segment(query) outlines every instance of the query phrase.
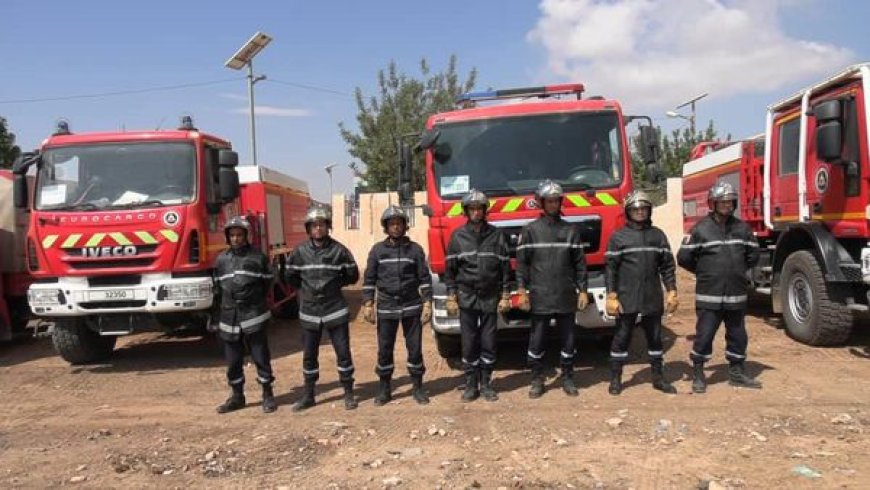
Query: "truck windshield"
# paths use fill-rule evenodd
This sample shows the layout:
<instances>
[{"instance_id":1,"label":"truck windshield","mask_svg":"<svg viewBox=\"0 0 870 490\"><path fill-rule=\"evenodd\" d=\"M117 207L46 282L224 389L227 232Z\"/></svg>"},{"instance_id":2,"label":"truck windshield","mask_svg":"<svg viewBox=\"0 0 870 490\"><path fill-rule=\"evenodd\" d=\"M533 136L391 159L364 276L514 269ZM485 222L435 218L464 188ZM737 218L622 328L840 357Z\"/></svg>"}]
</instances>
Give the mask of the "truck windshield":
<instances>
[{"instance_id":1,"label":"truck windshield","mask_svg":"<svg viewBox=\"0 0 870 490\"><path fill-rule=\"evenodd\" d=\"M437 125L441 135L433 149L436 182L440 196L447 198L457 198L473 187L491 195L513 195L533 192L541 180L549 178L561 184L566 191L617 186L622 181L624 169L622 150L622 132L616 112L600 112L566 113L486 119Z\"/></svg>"},{"instance_id":2,"label":"truck windshield","mask_svg":"<svg viewBox=\"0 0 870 490\"><path fill-rule=\"evenodd\" d=\"M185 142L173 143L143 143L101 144L49 148L44 152L38 174L35 207L42 210L107 209L128 209L138 207L171 205L192 202L194 197L195 153L193 144Z\"/></svg>"}]
</instances>

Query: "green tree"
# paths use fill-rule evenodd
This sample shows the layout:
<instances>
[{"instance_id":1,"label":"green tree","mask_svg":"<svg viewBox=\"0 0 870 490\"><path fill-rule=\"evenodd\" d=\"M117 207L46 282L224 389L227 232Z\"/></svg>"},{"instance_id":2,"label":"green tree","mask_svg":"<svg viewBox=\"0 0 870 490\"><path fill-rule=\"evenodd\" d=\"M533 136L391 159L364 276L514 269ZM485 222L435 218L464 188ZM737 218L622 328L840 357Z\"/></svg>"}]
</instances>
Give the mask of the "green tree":
<instances>
[{"instance_id":1,"label":"green tree","mask_svg":"<svg viewBox=\"0 0 870 490\"><path fill-rule=\"evenodd\" d=\"M688 163L693 147L702 141L715 141L720 139L711 119L706 129L693 135L689 128L675 129L668 135L663 135L660 127L656 128L659 136L660 162L663 178L681 177L683 164ZM639 136L633 136L632 141L632 167L633 179L636 185L649 191L657 202L664 200L664 180L657 185L651 184L647 179L639 148L640 148ZM729 133L723 141L730 141L732 137Z\"/></svg>"},{"instance_id":2,"label":"green tree","mask_svg":"<svg viewBox=\"0 0 870 490\"><path fill-rule=\"evenodd\" d=\"M343 123L339 123L341 136L348 146L349 153L365 165L365 169L353 167L367 183L365 191L397 190L398 165L397 142L401 136L422 131L426 120L431 114L453 109L455 97L474 88L478 70L472 68L465 79L461 82L457 69L457 56L451 55L445 70L433 73L428 62L424 57L419 64L420 74L415 78L400 71L394 61L378 72L379 91L376 96L365 97L361 88L356 87L355 96L358 112L356 117L358 133L348 129ZM420 190L425 189L425 176L422 152L415 157L413 189Z\"/></svg>"},{"instance_id":3,"label":"green tree","mask_svg":"<svg viewBox=\"0 0 870 490\"><path fill-rule=\"evenodd\" d=\"M20 154L21 152L19 147L15 145L15 135L8 131L6 118L0 117L0 168L10 168L15 160Z\"/></svg>"}]
</instances>

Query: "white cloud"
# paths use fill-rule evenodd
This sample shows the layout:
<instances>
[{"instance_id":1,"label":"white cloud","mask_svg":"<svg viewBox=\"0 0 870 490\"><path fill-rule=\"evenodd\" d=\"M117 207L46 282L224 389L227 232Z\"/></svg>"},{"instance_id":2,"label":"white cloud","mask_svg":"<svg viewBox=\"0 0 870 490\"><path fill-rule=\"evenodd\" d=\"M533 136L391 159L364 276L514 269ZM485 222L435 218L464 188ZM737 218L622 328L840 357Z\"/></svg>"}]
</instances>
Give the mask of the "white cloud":
<instances>
[{"instance_id":1,"label":"white cloud","mask_svg":"<svg viewBox=\"0 0 870 490\"><path fill-rule=\"evenodd\" d=\"M311 110L298 108L287 108L263 105L255 105L255 112L256 116L278 117L308 117L313 114ZM249 115L251 110L247 107L233 109L230 113Z\"/></svg>"},{"instance_id":2,"label":"white cloud","mask_svg":"<svg viewBox=\"0 0 870 490\"><path fill-rule=\"evenodd\" d=\"M541 0L541 17L526 39L544 46L548 56L546 78L584 82L589 95L600 94L619 99L631 111L671 107L699 93L709 92L711 97L725 98L739 94L768 92L799 82L831 74L854 61L854 53L844 47L791 37L783 31L779 17L784 8L796 4L795 0Z\"/></svg>"}]
</instances>

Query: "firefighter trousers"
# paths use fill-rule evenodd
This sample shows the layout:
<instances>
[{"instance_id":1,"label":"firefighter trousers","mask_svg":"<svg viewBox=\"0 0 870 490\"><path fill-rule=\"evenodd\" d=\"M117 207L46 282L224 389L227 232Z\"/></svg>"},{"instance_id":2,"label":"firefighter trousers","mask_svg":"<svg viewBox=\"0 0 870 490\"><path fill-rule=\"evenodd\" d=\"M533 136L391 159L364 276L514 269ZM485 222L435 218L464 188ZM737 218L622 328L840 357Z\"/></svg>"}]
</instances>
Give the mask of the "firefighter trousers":
<instances>
[{"instance_id":1,"label":"firefighter trousers","mask_svg":"<svg viewBox=\"0 0 870 490\"><path fill-rule=\"evenodd\" d=\"M637 313L630 314L619 314L616 320L616 331L610 347L610 357L612 362L626 362L634 328L641 325L646 335L648 355L651 361L663 358L661 315L646 315L642 316Z\"/></svg>"},{"instance_id":2,"label":"firefighter trousers","mask_svg":"<svg viewBox=\"0 0 870 490\"><path fill-rule=\"evenodd\" d=\"M496 359L496 344L497 316L496 312L486 312L470 309L460 309L460 320L462 351L462 361L466 373L471 374L478 368L484 371L492 372Z\"/></svg>"},{"instance_id":3,"label":"firefighter trousers","mask_svg":"<svg viewBox=\"0 0 870 490\"><path fill-rule=\"evenodd\" d=\"M243 385L245 381L244 368L243 370L246 347L257 370L257 381L261 384L271 384L274 380L271 364L271 357L265 327L251 334L241 333L237 341L223 341L225 358L227 365L227 377L229 385Z\"/></svg>"},{"instance_id":4,"label":"firefighter trousers","mask_svg":"<svg viewBox=\"0 0 870 490\"><path fill-rule=\"evenodd\" d=\"M326 328L322 326L318 329L303 329L303 377L305 381L314 382L319 378L319 354L321 341L324 329L328 332L337 360L337 371L341 382L353 382L354 367L351 354L348 322L344 322L333 327Z\"/></svg>"},{"instance_id":5,"label":"firefighter trousers","mask_svg":"<svg viewBox=\"0 0 870 490\"><path fill-rule=\"evenodd\" d=\"M720 326L724 321L726 346L725 356L729 363L737 363L745 360L748 342L748 336L745 326L745 309L730 310L720 309L716 310L704 309L696 309L697 318L695 339L690 357L694 363L703 363L712 358L713 341Z\"/></svg>"},{"instance_id":6,"label":"firefighter trousers","mask_svg":"<svg viewBox=\"0 0 870 490\"><path fill-rule=\"evenodd\" d=\"M560 366L564 369L572 369L576 352L575 329L574 313L566 314L540 315L532 315L529 345L527 355L527 361L533 372L539 374L543 372L543 360L547 338L547 333L551 320L555 320L559 334L561 347L560 358Z\"/></svg>"},{"instance_id":7,"label":"firefighter trousers","mask_svg":"<svg viewBox=\"0 0 870 490\"><path fill-rule=\"evenodd\" d=\"M394 350L397 333L401 322L407 353L407 369L411 376L422 376L425 372L422 350L422 326L420 314L396 319L377 318L378 359L375 371L379 377L391 377L394 371Z\"/></svg>"}]
</instances>

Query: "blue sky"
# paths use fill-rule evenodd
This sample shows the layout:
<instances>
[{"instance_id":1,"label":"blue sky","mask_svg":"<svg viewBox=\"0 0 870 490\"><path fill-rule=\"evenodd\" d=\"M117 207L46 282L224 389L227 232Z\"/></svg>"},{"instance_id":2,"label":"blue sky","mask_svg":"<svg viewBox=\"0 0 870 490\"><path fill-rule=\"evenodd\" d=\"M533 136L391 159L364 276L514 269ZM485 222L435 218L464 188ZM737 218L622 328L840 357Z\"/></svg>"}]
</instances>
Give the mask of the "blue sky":
<instances>
[{"instance_id":1,"label":"blue sky","mask_svg":"<svg viewBox=\"0 0 870 490\"><path fill-rule=\"evenodd\" d=\"M224 61L258 29L275 39L256 59L255 70L271 79L256 85L259 162L308 181L314 197L325 199L329 186L323 166L335 161L335 191L349 191L352 176L345 165L352 160L338 132L338 121L354 126L356 107L351 94L356 86L373 95L378 70L394 59L402 70L415 75L421 56L439 70L452 52L459 57L461 74L476 66L479 72L478 86L499 88L570 81L586 82L589 93L618 97L630 113L646 113L668 129L682 123L662 116L682 100L706 91L712 95L697 105L699 125L713 118L720 132L742 137L762 131L765 105L850 63L870 60L870 44L861 20L870 18L870 6L863 2L808 0L622 0L462 1L414 2L391 0L374 2L336 1L185 2L157 0L146 2L4 0L0 46L5 65L0 82L0 111L24 149L36 147L60 117L70 120L73 131L174 127L182 113L191 113L200 129L231 139L243 163L249 161L247 93L243 74L223 67ZM58 101L22 103L9 101L151 88L214 81L218 83L185 89ZM277 81L323 88L340 94L281 84Z\"/></svg>"}]
</instances>

